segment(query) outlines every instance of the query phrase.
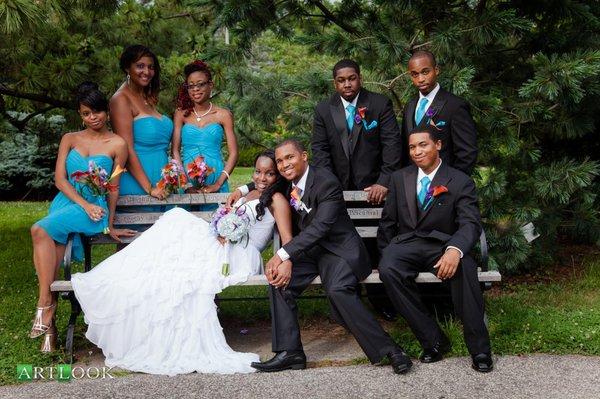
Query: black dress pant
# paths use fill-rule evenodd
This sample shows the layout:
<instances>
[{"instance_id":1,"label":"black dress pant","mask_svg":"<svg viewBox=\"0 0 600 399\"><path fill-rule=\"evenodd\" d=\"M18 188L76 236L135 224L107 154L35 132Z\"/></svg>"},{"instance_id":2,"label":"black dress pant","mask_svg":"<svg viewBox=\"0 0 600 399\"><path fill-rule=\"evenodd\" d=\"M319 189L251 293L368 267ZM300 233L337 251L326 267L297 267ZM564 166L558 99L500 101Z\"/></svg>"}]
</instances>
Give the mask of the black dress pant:
<instances>
[{"instance_id":1,"label":"black dress pant","mask_svg":"<svg viewBox=\"0 0 600 399\"><path fill-rule=\"evenodd\" d=\"M302 350L298 320L296 299L309 285L315 277L320 276L324 290L329 301L333 316L338 322L351 332L371 362L378 363L397 346L360 300L357 290L358 280L345 260L319 247L308 250L306 255L299 259L294 259L291 280L286 290L270 286L270 292L272 324L272 335L273 351L278 352L286 350Z\"/></svg>"},{"instance_id":2,"label":"black dress pant","mask_svg":"<svg viewBox=\"0 0 600 399\"><path fill-rule=\"evenodd\" d=\"M437 273L437 269L432 268L443 254L445 245L436 240L414 237L403 242L391 242L383 251L379 266L380 277L384 284L389 295L397 310L406 320L423 348L431 348L442 339L443 334L439 326L429 313L418 292L418 288L415 279L419 272L428 272ZM478 280L476 263L470 255L465 254L460 263L455 274L449 281L452 300L457 314L463 323L465 344L471 354L484 353L490 353L491 349L488 331L484 321L484 303L480 285Z\"/></svg>"}]
</instances>

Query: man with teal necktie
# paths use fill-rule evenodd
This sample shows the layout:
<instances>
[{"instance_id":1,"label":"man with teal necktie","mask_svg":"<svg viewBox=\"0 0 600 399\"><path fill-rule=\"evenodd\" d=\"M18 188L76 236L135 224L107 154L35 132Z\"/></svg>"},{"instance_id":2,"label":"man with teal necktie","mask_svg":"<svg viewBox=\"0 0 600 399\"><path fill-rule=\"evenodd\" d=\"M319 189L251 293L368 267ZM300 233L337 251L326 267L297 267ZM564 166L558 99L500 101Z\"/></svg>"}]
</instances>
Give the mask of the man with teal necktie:
<instances>
[{"instance_id":1,"label":"man with teal necktie","mask_svg":"<svg viewBox=\"0 0 600 399\"><path fill-rule=\"evenodd\" d=\"M411 164L408 149L408 132L419 126L430 126L437 131L442 142L440 153L441 159L449 165L470 175L474 169L477 158L477 137L475 124L471 116L469 106L465 100L449 92L442 89L437 81L440 71L434 56L430 51L420 50L413 53L408 62L408 70L413 84L418 90L418 96L412 99L407 105L403 113L402 134L404 151L402 161L404 166Z\"/></svg>"},{"instance_id":2,"label":"man with teal necktie","mask_svg":"<svg viewBox=\"0 0 600 399\"><path fill-rule=\"evenodd\" d=\"M400 131L390 99L380 94L369 91L362 87L362 80L359 66L354 60L342 59L333 66L333 82L336 93L316 106L311 144L314 165L326 168L332 172L340 181L344 190L365 190L368 194L368 201L376 206L380 206L388 191L389 176L401 167L402 143ZM390 320L395 317L392 304L384 298L381 285L366 284L366 289L375 308L385 318ZM364 239L373 265L377 265L378 255L377 245L375 239ZM364 225L369 222L358 221L356 225Z\"/></svg>"},{"instance_id":3,"label":"man with teal necktie","mask_svg":"<svg viewBox=\"0 0 600 399\"><path fill-rule=\"evenodd\" d=\"M479 372L490 372L493 367L489 335L484 320L484 303L477 273L477 265L470 253L478 239L482 229L474 181L463 172L450 166L439 157L442 143L435 128L431 126L415 128L408 136L409 151L413 164L394 173L390 181L390 190L387 197L378 229L378 244L381 251L379 274L396 309L406 320L423 348L420 358L422 363L432 363L441 360L444 354L450 350L450 342L423 303L415 279L420 272L432 272L449 285L453 305L464 326L464 338L472 360L472 367Z\"/></svg>"}]
</instances>

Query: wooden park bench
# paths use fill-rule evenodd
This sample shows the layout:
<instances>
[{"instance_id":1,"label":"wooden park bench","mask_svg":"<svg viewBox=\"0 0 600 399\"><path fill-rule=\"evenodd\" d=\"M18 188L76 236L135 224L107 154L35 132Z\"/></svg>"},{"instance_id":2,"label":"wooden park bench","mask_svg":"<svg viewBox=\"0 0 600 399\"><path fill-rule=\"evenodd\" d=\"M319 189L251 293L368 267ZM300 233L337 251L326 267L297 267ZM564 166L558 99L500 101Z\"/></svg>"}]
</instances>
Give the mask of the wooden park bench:
<instances>
[{"instance_id":1,"label":"wooden park bench","mask_svg":"<svg viewBox=\"0 0 600 399\"><path fill-rule=\"evenodd\" d=\"M149 196L123 196L119 198L114 223L116 227L125 226L138 226L140 230L151 225L161 216L163 212L139 212L141 206L160 206L216 204L225 202L228 194L218 194L191 194L171 195L166 200L162 201ZM71 282L71 261L70 256L72 243L70 239L67 245L64 262L64 276L65 280L52 282L51 291L60 293L62 298L69 300L71 304L71 313L66 333L65 348L70 363L73 357L73 338L76 321L81 312L81 308L74 294ZM380 220L382 208L362 207L366 202L366 193L362 191L348 191L343 193L352 220ZM502 279L498 271L488 271L488 248L485 235L483 232L480 237L481 265L478 274L479 280L485 290L494 282L498 282ZM92 267L92 247L98 245L117 244L109 235L99 234L92 236L82 236L84 251L84 271L90 271ZM377 234L377 226L356 226L357 230L362 238L374 238ZM268 285L265 275L249 276L247 281L241 284L247 286ZM416 279L416 283L438 283L442 281L431 273L420 273ZM362 283L382 283L375 268L372 272ZM199 211L193 213L197 216L209 221L214 211ZM278 234L275 229L273 240L273 247L274 253L281 246ZM132 242L137 236L122 238L125 244ZM124 212L125 208L136 206L136 212ZM318 276L311 284L321 284Z\"/></svg>"}]
</instances>

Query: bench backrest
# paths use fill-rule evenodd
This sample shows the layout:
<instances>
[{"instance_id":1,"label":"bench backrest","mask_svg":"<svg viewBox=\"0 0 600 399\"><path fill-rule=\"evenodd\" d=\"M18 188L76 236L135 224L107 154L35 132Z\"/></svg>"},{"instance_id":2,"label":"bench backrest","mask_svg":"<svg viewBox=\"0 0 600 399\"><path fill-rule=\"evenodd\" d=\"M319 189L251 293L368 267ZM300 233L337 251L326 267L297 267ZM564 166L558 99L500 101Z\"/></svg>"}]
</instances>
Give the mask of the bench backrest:
<instances>
[{"instance_id":1,"label":"bench backrest","mask_svg":"<svg viewBox=\"0 0 600 399\"><path fill-rule=\"evenodd\" d=\"M134 229L144 227L153 224L164 212L148 212L138 211L134 208L129 210L127 208L143 206L188 206L210 204L221 204L225 202L229 193L213 193L211 194L175 194L170 196L165 200L161 200L145 195L131 195L119 197L114 223L116 227L127 225ZM345 191L344 196L348 213L352 220L372 221L373 226L357 226L356 228L360 236L364 238L373 238L377 236L377 227L375 222L381 218L382 208L364 207L366 205L367 193L363 191ZM487 271L488 251L485 235L483 231L480 240L480 247L482 262L482 269ZM214 211L199 211L191 213L209 222ZM275 251L280 247L279 237L275 229L273 245ZM105 238L99 237L90 241L100 243L107 242Z\"/></svg>"}]
</instances>

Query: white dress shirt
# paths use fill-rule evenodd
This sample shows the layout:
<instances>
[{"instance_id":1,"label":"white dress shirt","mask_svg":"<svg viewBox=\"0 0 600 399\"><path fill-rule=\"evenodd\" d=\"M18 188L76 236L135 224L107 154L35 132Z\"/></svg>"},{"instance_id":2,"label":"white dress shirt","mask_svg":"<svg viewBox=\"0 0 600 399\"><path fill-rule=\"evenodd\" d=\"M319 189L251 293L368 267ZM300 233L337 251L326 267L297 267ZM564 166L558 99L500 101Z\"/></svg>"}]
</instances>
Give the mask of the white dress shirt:
<instances>
[{"instance_id":1,"label":"white dress shirt","mask_svg":"<svg viewBox=\"0 0 600 399\"><path fill-rule=\"evenodd\" d=\"M346 120L348 119L349 113L347 109L348 104L349 105L353 105L355 108L355 113L356 111L356 107L358 98L360 94L360 91L353 100L352 102L349 102L342 97L340 96L344 109Z\"/></svg>"},{"instance_id":2,"label":"white dress shirt","mask_svg":"<svg viewBox=\"0 0 600 399\"><path fill-rule=\"evenodd\" d=\"M421 169L419 168L418 167L417 185L417 191L415 192L419 193L422 183L421 185L421 181L426 175L430 180L430 184L432 183L434 178L442 163L442 162L441 158L440 161L438 165L431 173L427 174ZM447 246L446 251L451 248L455 249L459 252L461 260L463 257L463 252L461 249L454 246Z\"/></svg>"},{"instance_id":3,"label":"white dress shirt","mask_svg":"<svg viewBox=\"0 0 600 399\"><path fill-rule=\"evenodd\" d=\"M307 168L297 184L292 183L292 189L297 187L300 191L300 199L304 195L307 178L309 170L309 166L307 166ZM281 259L282 261L286 261L290 258L289 254L285 251L283 247L282 247L278 249L277 254Z\"/></svg>"},{"instance_id":4,"label":"white dress shirt","mask_svg":"<svg viewBox=\"0 0 600 399\"><path fill-rule=\"evenodd\" d=\"M426 98L428 101L423 112L423 115L425 115L427 111L430 107L433 102L436 95L439 92L440 88L439 82L435 84L437 85L425 96L420 92L419 93L419 99L417 102L415 109L415 114L412 119L416 118L416 113L419 107L419 104L422 98Z\"/></svg>"}]
</instances>

